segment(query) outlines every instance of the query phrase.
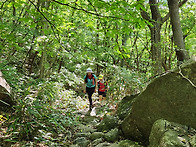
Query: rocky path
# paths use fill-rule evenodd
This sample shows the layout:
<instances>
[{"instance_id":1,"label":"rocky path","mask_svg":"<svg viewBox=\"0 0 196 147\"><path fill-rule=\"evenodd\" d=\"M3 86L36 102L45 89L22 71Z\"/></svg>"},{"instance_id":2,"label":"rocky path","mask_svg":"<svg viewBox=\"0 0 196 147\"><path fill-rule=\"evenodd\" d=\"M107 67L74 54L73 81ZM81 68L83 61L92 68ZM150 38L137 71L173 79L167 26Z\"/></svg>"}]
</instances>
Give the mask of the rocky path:
<instances>
[{"instance_id":1,"label":"rocky path","mask_svg":"<svg viewBox=\"0 0 196 147\"><path fill-rule=\"evenodd\" d=\"M118 128L118 119L113 115L115 110L114 108L115 107L108 104L104 106L101 106L99 102L95 100L94 107L90 112L87 108L77 112L77 115L81 116L80 117L79 124L74 129L74 134L72 137L72 143L71 147L110 147L141 147L141 146L134 142L129 140L122 140L122 138L120 132Z\"/></svg>"}]
</instances>

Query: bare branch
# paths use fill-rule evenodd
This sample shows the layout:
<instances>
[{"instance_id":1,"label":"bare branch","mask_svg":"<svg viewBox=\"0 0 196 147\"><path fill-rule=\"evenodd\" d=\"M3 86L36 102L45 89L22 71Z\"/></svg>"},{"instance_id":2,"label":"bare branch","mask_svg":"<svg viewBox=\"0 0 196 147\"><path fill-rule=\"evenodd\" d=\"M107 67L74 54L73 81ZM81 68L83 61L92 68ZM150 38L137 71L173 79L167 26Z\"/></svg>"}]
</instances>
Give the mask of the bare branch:
<instances>
[{"instance_id":1,"label":"bare branch","mask_svg":"<svg viewBox=\"0 0 196 147\"><path fill-rule=\"evenodd\" d=\"M166 16L162 18L162 23L163 23L169 19L170 15L168 12Z\"/></svg>"},{"instance_id":2,"label":"bare branch","mask_svg":"<svg viewBox=\"0 0 196 147\"><path fill-rule=\"evenodd\" d=\"M152 20L147 12L143 10L140 8L140 13L143 19L148 20L146 21L152 22ZM152 26L148 25L149 28L152 28L150 27ZM140 0L136 0L139 2L140 2Z\"/></svg>"},{"instance_id":3,"label":"bare branch","mask_svg":"<svg viewBox=\"0 0 196 147\"><path fill-rule=\"evenodd\" d=\"M58 34L59 31L53 23L47 18L35 4L30 0L29 1L37 10L44 18L49 24L52 30L55 37L58 41L60 45L64 48L65 48L61 43L59 33ZM55 33L55 31L56 29L57 33ZM68 50L65 51L67 51L71 54Z\"/></svg>"},{"instance_id":4,"label":"bare branch","mask_svg":"<svg viewBox=\"0 0 196 147\"><path fill-rule=\"evenodd\" d=\"M51 22L50 21L40 10L31 0L28 1L37 9L37 10L44 18L50 25L54 33L56 38L58 39L60 38L56 37L56 35L54 30L55 28L58 32L58 30L55 25Z\"/></svg>"},{"instance_id":5,"label":"bare branch","mask_svg":"<svg viewBox=\"0 0 196 147\"><path fill-rule=\"evenodd\" d=\"M184 0L179 3L179 7L183 6L188 0Z\"/></svg>"},{"instance_id":6,"label":"bare branch","mask_svg":"<svg viewBox=\"0 0 196 147\"><path fill-rule=\"evenodd\" d=\"M142 18L143 18L148 21L151 21L151 19L147 12L141 9L140 11Z\"/></svg>"}]
</instances>

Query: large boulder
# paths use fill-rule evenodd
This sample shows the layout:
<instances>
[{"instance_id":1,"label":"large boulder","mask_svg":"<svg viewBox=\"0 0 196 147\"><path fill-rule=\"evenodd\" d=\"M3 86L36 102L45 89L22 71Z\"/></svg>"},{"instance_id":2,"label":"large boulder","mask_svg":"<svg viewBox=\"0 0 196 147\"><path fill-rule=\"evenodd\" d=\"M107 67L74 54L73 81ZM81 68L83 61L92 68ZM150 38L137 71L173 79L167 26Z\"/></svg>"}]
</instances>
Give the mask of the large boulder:
<instances>
[{"instance_id":1,"label":"large boulder","mask_svg":"<svg viewBox=\"0 0 196 147\"><path fill-rule=\"evenodd\" d=\"M11 93L10 87L9 85L3 77L1 70L0 72L0 110L5 110L4 107L6 108L13 105L13 102L10 96L10 91Z\"/></svg>"},{"instance_id":2,"label":"large boulder","mask_svg":"<svg viewBox=\"0 0 196 147\"><path fill-rule=\"evenodd\" d=\"M147 147L185 147L196 146L196 142L195 141L196 137L195 130L184 125L179 124L171 122L166 121L166 120L161 119L159 120L158 120L154 123L150 134L150 139L149 137L150 145Z\"/></svg>"},{"instance_id":3,"label":"large boulder","mask_svg":"<svg viewBox=\"0 0 196 147\"><path fill-rule=\"evenodd\" d=\"M121 101L118 106L117 112L117 116L122 120L126 117L131 109L131 105L132 101L138 94L134 95L132 95L124 97Z\"/></svg>"},{"instance_id":4,"label":"large boulder","mask_svg":"<svg viewBox=\"0 0 196 147\"><path fill-rule=\"evenodd\" d=\"M132 103L132 107L130 112L123 121L121 125L122 132L127 138L134 139L138 141L148 141L148 140L152 126L156 120L163 118L169 121L189 126L196 128L196 85L196 61L191 61L182 65L177 69L171 72L166 73L155 79L147 86L146 90L139 95L134 99Z\"/></svg>"}]
</instances>

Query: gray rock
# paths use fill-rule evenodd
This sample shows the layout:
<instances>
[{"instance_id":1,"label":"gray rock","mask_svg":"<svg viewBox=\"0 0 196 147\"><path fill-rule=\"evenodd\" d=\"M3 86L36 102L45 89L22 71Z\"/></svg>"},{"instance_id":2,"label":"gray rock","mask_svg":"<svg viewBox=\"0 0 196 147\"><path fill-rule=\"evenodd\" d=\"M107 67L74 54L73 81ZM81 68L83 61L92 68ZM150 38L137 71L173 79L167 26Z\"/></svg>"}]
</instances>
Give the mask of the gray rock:
<instances>
[{"instance_id":1,"label":"gray rock","mask_svg":"<svg viewBox=\"0 0 196 147\"><path fill-rule=\"evenodd\" d=\"M123 140L118 143L119 147L143 147L140 145L136 142L129 140Z\"/></svg>"},{"instance_id":2,"label":"gray rock","mask_svg":"<svg viewBox=\"0 0 196 147\"><path fill-rule=\"evenodd\" d=\"M91 134L89 132L87 133L77 133L76 132L75 137L85 137L89 138Z\"/></svg>"},{"instance_id":3,"label":"gray rock","mask_svg":"<svg viewBox=\"0 0 196 147\"><path fill-rule=\"evenodd\" d=\"M126 116L121 125L123 133L128 138L134 138L134 140L143 141L148 141L152 126L156 120L163 118L169 121L189 126L196 128L196 107L195 103L196 93L196 61L190 61L190 62L181 66L180 68L173 71L165 74L155 79L147 86L146 90L139 95L134 99L132 103L132 107L130 113Z\"/></svg>"},{"instance_id":4,"label":"gray rock","mask_svg":"<svg viewBox=\"0 0 196 147\"><path fill-rule=\"evenodd\" d=\"M100 132L95 132L91 134L90 137L91 140L96 140L96 139L104 137L104 133Z\"/></svg>"},{"instance_id":5,"label":"gray rock","mask_svg":"<svg viewBox=\"0 0 196 147\"><path fill-rule=\"evenodd\" d=\"M80 146L80 147L84 147L89 146L87 145L91 142L84 137L79 137L74 140L74 144L76 144Z\"/></svg>"},{"instance_id":6,"label":"gray rock","mask_svg":"<svg viewBox=\"0 0 196 147\"><path fill-rule=\"evenodd\" d=\"M105 134L104 139L105 137L106 141L111 142L115 142L118 138L119 137L118 134L118 129L116 128L114 129L113 129Z\"/></svg>"},{"instance_id":7,"label":"gray rock","mask_svg":"<svg viewBox=\"0 0 196 147\"><path fill-rule=\"evenodd\" d=\"M116 117L108 115L105 115L103 119L96 127L98 131L108 131L117 127L115 126L118 126L118 119Z\"/></svg>"},{"instance_id":8,"label":"gray rock","mask_svg":"<svg viewBox=\"0 0 196 147\"><path fill-rule=\"evenodd\" d=\"M96 131L96 129L92 128L92 126L87 125L79 124L76 129L77 130L81 132L79 133L89 133L90 132L91 133Z\"/></svg>"},{"instance_id":9,"label":"gray rock","mask_svg":"<svg viewBox=\"0 0 196 147\"><path fill-rule=\"evenodd\" d=\"M137 96L139 95L137 94L135 95L127 96L123 98L121 102L119 103L117 111L117 116L122 120L128 115L130 110L131 110L132 104L131 104L133 99Z\"/></svg>"},{"instance_id":10,"label":"gray rock","mask_svg":"<svg viewBox=\"0 0 196 147\"><path fill-rule=\"evenodd\" d=\"M195 140L193 144L193 139L194 137L192 135L188 135L195 133L195 130L192 129L189 129L189 133L187 132L188 127L176 123L165 121L167 120L160 119L155 122L152 128L152 130L149 139L150 143L149 147L190 147L190 145L195 146ZM190 131L192 130L192 132Z\"/></svg>"},{"instance_id":11,"label":"gray rock","mask_svg":"<svg viewBox=\"0 0 196 147\"><path fill-rule=\"evenodd\" d=\"M103 138L99 138L97 139L92 142L93 146L95 146L103 142L105 140Z\"/></svg>"},{"instance_id":12,"label":"gray rock","mask_svg":"<svg viewBox=\"0 0 196 147\"><path fill-rule=\"evenodd\" d=\"M5 111L5 112L9 110L10 109L13 104L14 106L14 101L12 100L11 93L11 89L9 85L3 77L1 70L0 73L0 111Z\"/></svg>"},{"instance_id":13,"label":"gray rock","mask_svg":"<svg viewBox=\"0 0 196 147\"><path fill-rule=\"evenodd\" d=\"M105 143L101 143L94 147L110 147L111 144L107 142L103 142Z\"/></svg>"}]
</instances>

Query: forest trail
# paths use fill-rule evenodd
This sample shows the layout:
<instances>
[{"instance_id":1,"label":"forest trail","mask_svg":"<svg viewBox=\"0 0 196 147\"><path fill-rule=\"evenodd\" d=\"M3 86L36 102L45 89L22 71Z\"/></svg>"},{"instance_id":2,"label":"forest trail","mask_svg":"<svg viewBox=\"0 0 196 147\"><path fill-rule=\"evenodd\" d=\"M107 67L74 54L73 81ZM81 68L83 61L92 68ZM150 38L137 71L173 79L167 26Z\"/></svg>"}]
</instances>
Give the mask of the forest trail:
<instances>
[{"instance_id":1,"label":"forest trail","mask_svg":"<svg viewBox=\"0 0 196 147\"><path fill-rule=\"evenodd\" d=\"M117 109L116 105L111 103L111 101L107 101L105 106L101 106L99 99L95 93L92 98L93 99L93 103L94 107L90 112L88 107L81 109L76 112L75 112L78 117L79 115L79 123L76 127L72 128L74 129L73 133L74 132L72 137L70 137L70 147L119 147L123 146L136 147L142 147L142 146L135 142L130 140L123 140L122 136L120 135L120 131L118 127L118 120L115 116L116 109ZM85 106L88 106L89 102L88 102L87 98L84 98L82 102Z\"/></svg>"},{"instance_id":2,"label":"forest trail","mask_svg":"<svg viewBox=\"0 0 196 147\"><path fill-rule=\"evenodd\" d=\"M118 147L117 143L113 143L106 140L105 133L106 135L107 131L101 132L98 131L96 127L103 119L104 115L112 115L115 111L114 106L110 104L107 103L105 106L101 106L99 102L98 98L95 93L92 98L94 100L93 103L94 106L92 110L90 112L88 108L81 109L76 112L75 112L79 117L79 123L74 129L74 133L72 137L71 136L72 141L70 143L71 147L88 147L86 146L92 147L96 147L109 146ZM88 102L85 97L82 102L85 106L88 106L89 102Z\"/></svg>"}]
</instances>

